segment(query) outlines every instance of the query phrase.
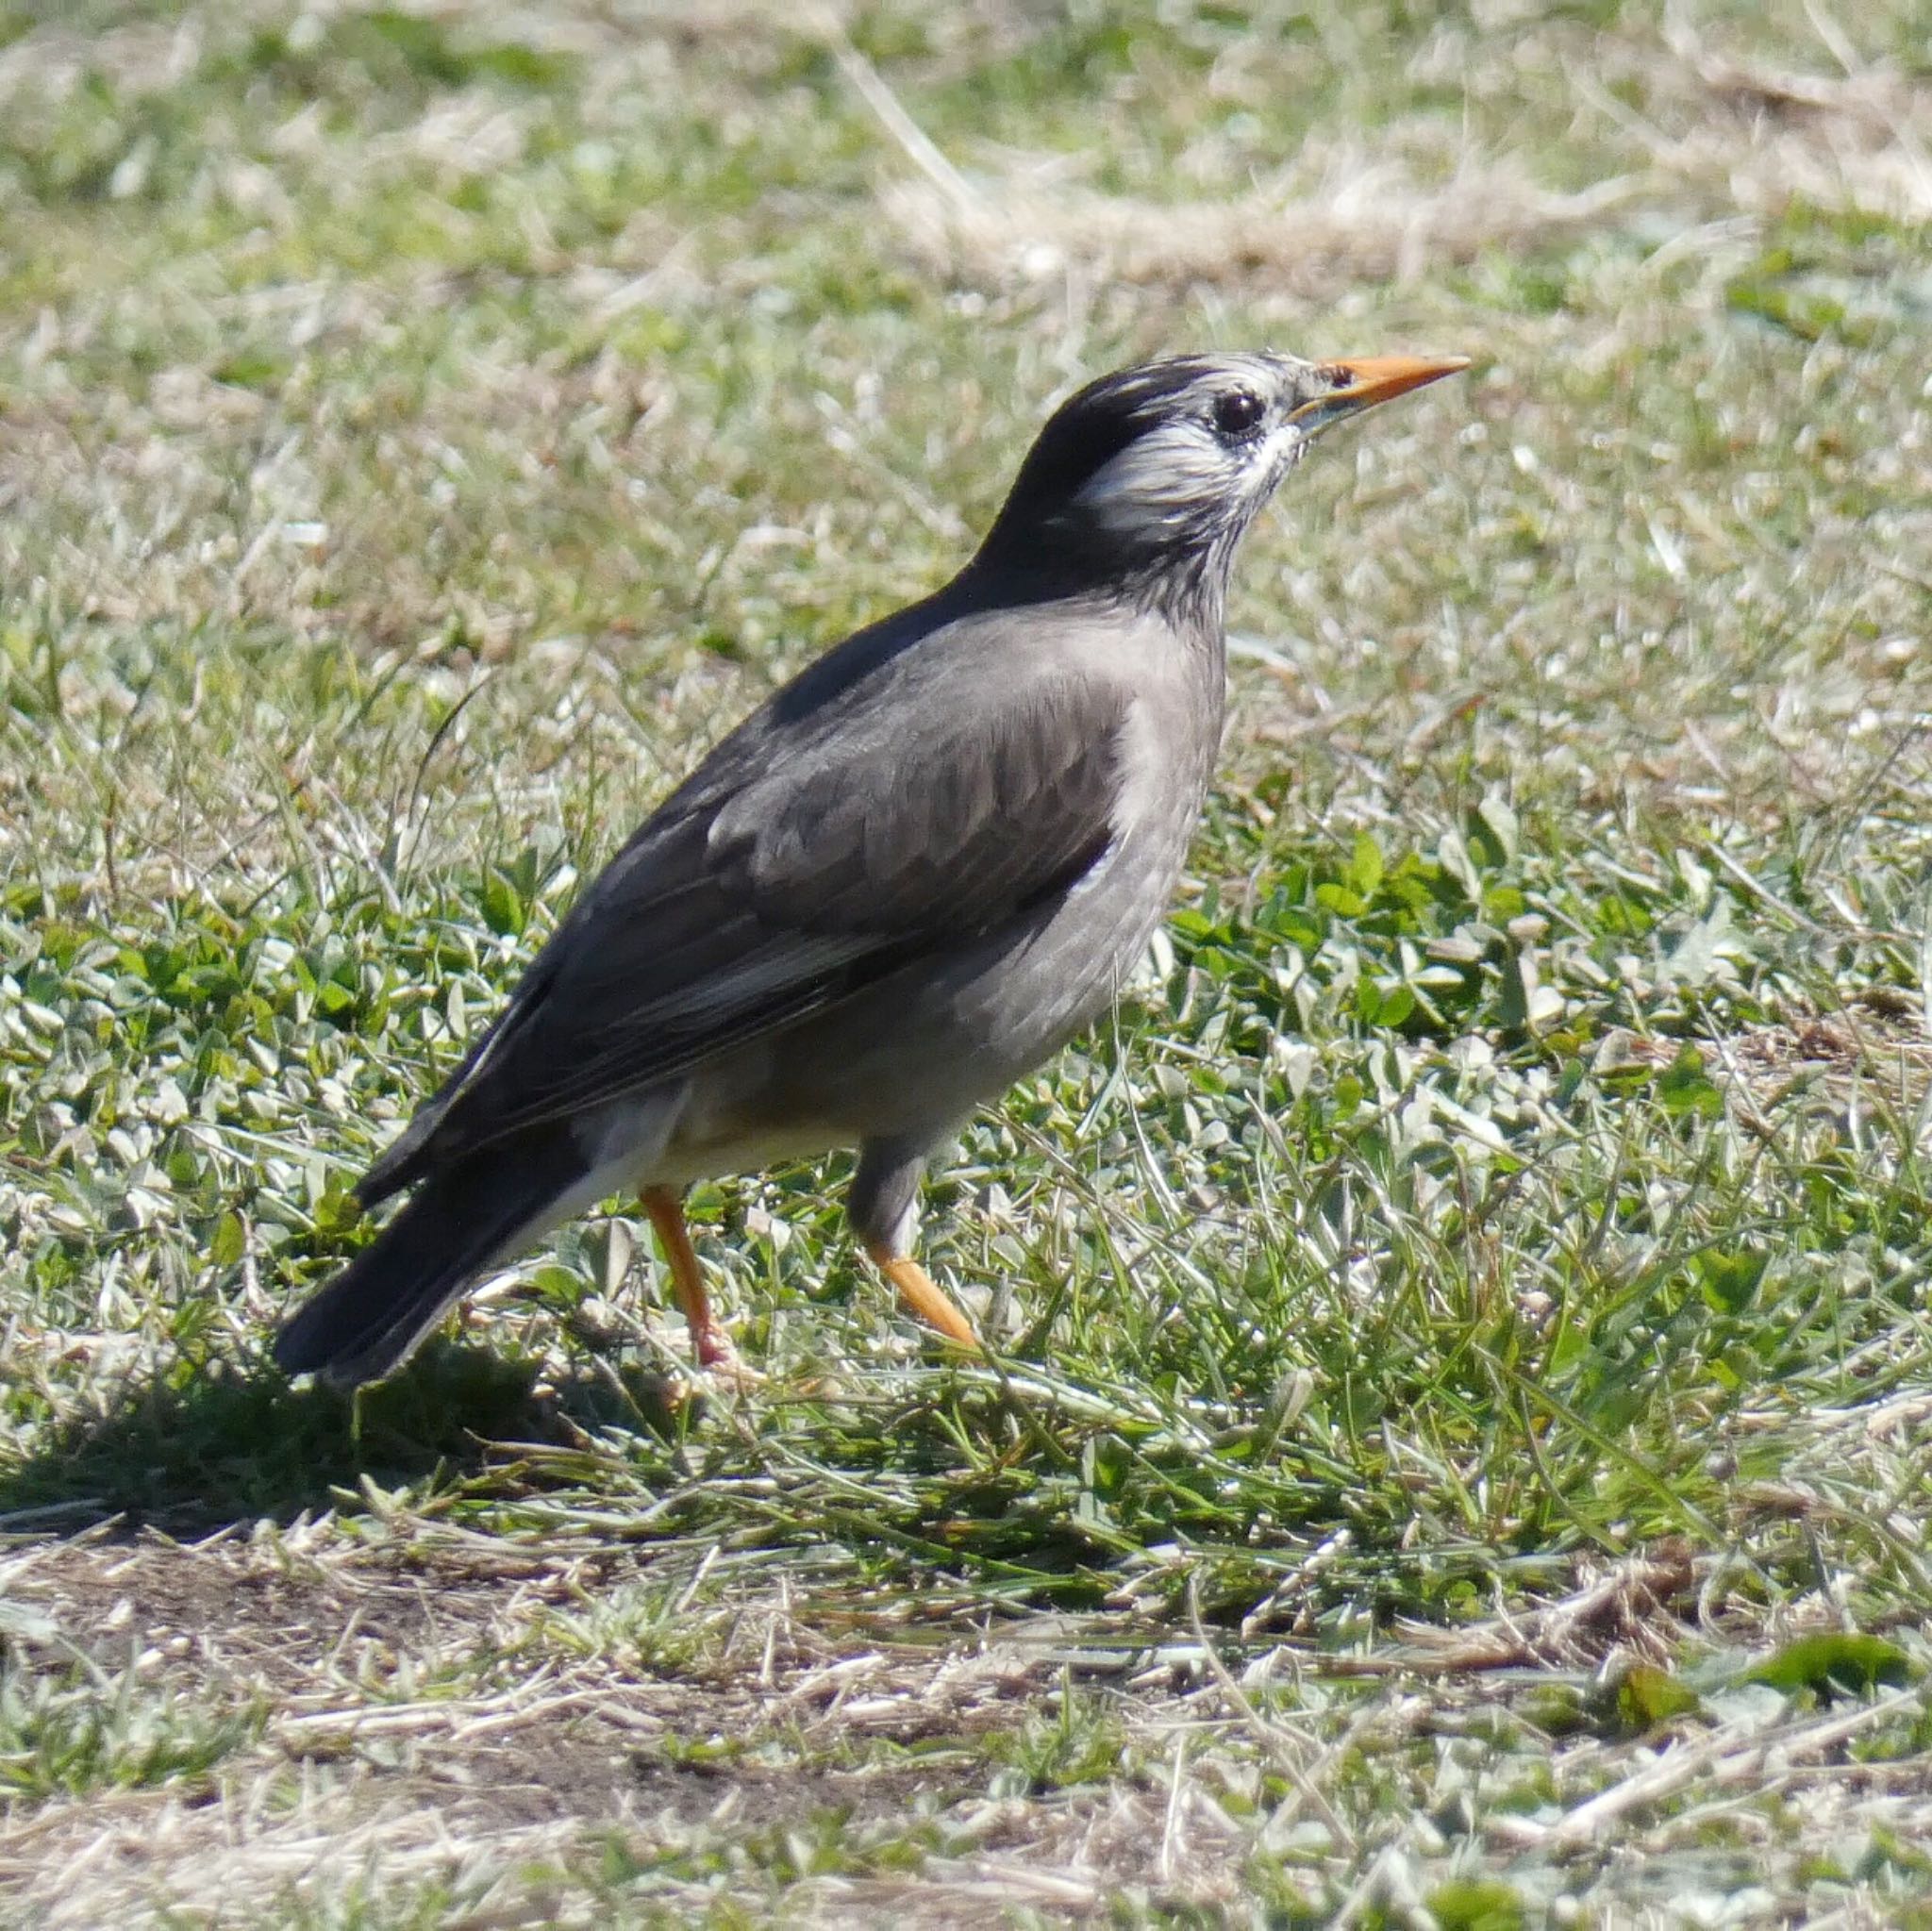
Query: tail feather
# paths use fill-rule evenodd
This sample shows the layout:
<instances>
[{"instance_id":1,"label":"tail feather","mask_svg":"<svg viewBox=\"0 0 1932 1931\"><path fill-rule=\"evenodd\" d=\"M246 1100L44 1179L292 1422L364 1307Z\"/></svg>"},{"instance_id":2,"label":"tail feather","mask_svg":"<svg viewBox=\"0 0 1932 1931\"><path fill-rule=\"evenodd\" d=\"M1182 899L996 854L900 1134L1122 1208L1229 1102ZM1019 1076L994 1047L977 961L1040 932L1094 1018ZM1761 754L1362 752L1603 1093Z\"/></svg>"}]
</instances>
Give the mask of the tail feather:
<instances>
[{"instance_id":1,"label":"tail feather","mask_svg":"<svg viewBox=\"0 0 1932 1931\"><path fill-rule=\"evenodd\" d=\"M401 1364L483 1270L518 1250L560 1217L557 1210L584 1177L582 1162L564 1136L547 1135L475 1153L454 1170L429 1175L372 1245L319 1290L280 1327L273 1348L276 1363L290 1375L311 1372L343 1387L383 1377Z\"/></svg>"}]
</instances>

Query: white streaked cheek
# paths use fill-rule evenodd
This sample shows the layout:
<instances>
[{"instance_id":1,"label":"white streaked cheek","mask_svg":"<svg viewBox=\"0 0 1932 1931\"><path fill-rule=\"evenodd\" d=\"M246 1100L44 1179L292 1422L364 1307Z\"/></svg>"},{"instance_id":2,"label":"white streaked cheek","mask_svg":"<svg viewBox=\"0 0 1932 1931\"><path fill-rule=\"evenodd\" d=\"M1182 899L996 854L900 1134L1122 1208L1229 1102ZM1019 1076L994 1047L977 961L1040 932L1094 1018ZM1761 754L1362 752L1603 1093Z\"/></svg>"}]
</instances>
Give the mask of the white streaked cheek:
<instances>
[{"instance_id":1,"label":"white streaked cheek","mask_svg":"<svg viewBox=\"0 0 1932 1931\"><path fill-rule=\"evenodd\" d=\"M1273 492L1286 474L1306 454L1307 442L1301 429L1291 424L1284 424L1271 433L1260 449L1256 452L1244 481L1251 494L1262 498Z\"/></svg>"},{"instance_id":2,"label":"white streaked cheek","mask_svg":"<svg viewBox=\"0 0 1932 1931\"><path fill-rule=\"evenodd\" d=\"M1107 527L1126 530L1150 526L1179 527L1216 510L1238 486L1243 465L1197 426L1175 424L1145 433L1099 470L1077 492L1074 503Z\"/></svg>"}]
</instances>

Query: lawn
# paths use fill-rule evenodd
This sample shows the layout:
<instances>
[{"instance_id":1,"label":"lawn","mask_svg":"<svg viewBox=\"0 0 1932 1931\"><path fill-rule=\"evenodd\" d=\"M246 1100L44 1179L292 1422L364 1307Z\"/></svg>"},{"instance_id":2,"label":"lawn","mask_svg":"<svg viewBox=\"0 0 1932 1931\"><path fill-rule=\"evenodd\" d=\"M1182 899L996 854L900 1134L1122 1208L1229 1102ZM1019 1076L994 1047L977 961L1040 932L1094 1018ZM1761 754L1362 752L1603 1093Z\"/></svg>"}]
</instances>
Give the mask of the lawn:
<instances>
[{"instance_id":1,"label":"lawn","mask_svg":"<svg viewBox=\"0 0 1932 1931\"><path fill-rule=\"evenodd\" d=\"M33 1925L935 1924L1932 1925L1932 33L1920 0L1641 7L1633 0L870 4L0 5L0 1915ZM1110 1021L978 1120L929 1191L926 1257L999 1344L973 1366L926 1346L843 1238L840 1161L702 1187L691 1212L718 1304L766 1383L685 1401L684 1340L640 1210L621 1200L491 1284L405 1375L354 1402L277 1380L265 1345L279 1312L365 1240L347 1189L489 1017L582 880L708 742L811 655L958 566L1049 406L1087 375L1163 350L1266 344L1321 355L1464 352L1476 366L1326 442L1248 541L1232 608L1232 707L1220 780L1168 933Z\"/></svg>"}]
</instances>

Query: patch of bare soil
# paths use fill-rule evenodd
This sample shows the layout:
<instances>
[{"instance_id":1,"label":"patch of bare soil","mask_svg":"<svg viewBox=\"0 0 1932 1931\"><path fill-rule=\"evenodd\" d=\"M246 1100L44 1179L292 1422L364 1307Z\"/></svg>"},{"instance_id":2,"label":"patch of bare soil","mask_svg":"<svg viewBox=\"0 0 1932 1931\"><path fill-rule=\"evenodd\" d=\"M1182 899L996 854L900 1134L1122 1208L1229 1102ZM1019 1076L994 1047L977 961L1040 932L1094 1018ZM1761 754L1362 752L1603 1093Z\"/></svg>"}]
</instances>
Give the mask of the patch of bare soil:
<instances>
[{"instance_id":1,"label":"patch of bare soil","mask_svg":"<svg viewBox=\"0 0 1932 1931\"><path fill-rule=\"evenodd\" d=\"M1115 1787L1011 1801L989 1799L985 1737L1019 1725L1058 1677L1053 1654L1037 1646L897 1644L858 1648L814 1629L780 1596L693 1606L663 1650L595 1619L652 1572L648 1554L531 1559L471 1538L403 1556L360 1551L326 1523L195 1545L94 1539L16 1551L0 1573L14 1667L28 1680L97 1681L105 1702L237 1727L235 1743L209 1764L123 1787L15 1798L0 1835L0 1894L41 1925L135 1923L165 1906L223 1923L233 1906L339 1895L345 1881L380 1864L385 1889L419 1882L492 1896L518 1872L595 1858L601 1844L652 1869L720 1845L836 1820L841 1841L898 1836L942 1817L960 1885L958 1922L973 1922L974 1886L987 1886L991 1923L1017 1899L1058 1906L1096 1901L1146 1849L1138 1792ZM867 1910L863 1887L839 1883L829 1921ZM1027 1870L998 1874L1024 1849Z\"/></svg>"},{"instance_id":2,"label":"patch of bare soil","mask_svg":"<svg viewBox=\"0 0 1932 1931\"><path fill-rule=\"evenodd\" d=\"M816 1621L781 1574L707 1588L706 1567L672 1573L660 1549L558 1554L411 1518L385 1546L368 1523L322 1522L193 1544L103 1538L17 1548L0 1565L0 1610L13 1693L8 1765L45 1767L20 1715L46 1684L99 1692L99 1723L152 1735L171 1712L236 1726L205 1765L34 1788L21 1775L0 1832L0 1907L37 1926L258 1923L266 1912L339 1910L360 1886L391 1915L424 1896L453 1924L598 1923L613 1891L666 1917L782 1901L787 1923L992 1926L1025 1912L1074 1923L1102 1915L1124 1886L1201 1912L1237 1908L1256 1836L1309 1827L1336 1856L1363 1848L1325 1795L1346 1753L1402 1752L1431 1735L1464 1736L1477 1707L1674 1656L1694 1618L1719 1636L1710 1562L1673 1543L1580 1576L1573 1595L1454 1631L1407 1627L1372 1656L1317 1656L1289 1643L1233 1669L1203 1628L1140 1649L1121 1624L1049 1617L937 1640L840 1604ZM1546 1818L1498 1810L1483 1828L1510 1853L1574 1856L1702 1777L1724 1794L1787 1786L1807 1800L1881 1802L1889 1828L1923 1812L1923 1767L1881 1765L1873 1790L1839 1786L1848 1745L1924 1701L1911 1690L1873 1702L1689 1725L1678 1736L1574 1740L1579 1806ZM1272 1674L1380 1677L1349 1692L1340 1731L1270 1704ZM1105 1719L1075 1763L1052 1760L1067 1691ZM1278 1785L1258 1821L1249 1815L1265 1769Z\"/></svg>"}]
</instances>

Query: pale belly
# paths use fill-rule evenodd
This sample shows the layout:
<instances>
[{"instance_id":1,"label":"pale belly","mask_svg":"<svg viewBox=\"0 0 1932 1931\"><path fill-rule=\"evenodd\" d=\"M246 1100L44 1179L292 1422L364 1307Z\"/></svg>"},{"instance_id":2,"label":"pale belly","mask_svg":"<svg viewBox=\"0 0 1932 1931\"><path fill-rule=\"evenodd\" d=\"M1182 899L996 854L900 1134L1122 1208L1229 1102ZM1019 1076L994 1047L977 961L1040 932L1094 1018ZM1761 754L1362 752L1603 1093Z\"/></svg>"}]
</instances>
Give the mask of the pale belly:
<instances>
[{"instance_id":1,"label":"pale belly","mask_svg":"<svg viewBox=\"0 0 1932 1931\"><path fill-rule=\"evenodd\" d=\"M1142 850L1138 866L1103 866L1090 881L1020 927L967 946L941 966L924 960L874 984L845 1003L710 1059L671 1087L658 1089L604 1115L587 1150L599 1171L624 1184L682 1187L708 1177L763 1168L877 1139L901 1138L938 1146L952 1136L978 1106L997 1098L1104 1011L1126 974L1137 964L1162 911L1179 858Z\"/></svg>"}]
</instances>

